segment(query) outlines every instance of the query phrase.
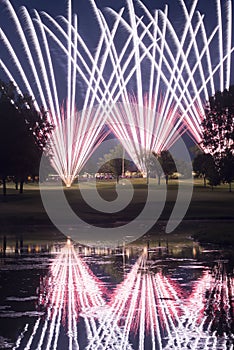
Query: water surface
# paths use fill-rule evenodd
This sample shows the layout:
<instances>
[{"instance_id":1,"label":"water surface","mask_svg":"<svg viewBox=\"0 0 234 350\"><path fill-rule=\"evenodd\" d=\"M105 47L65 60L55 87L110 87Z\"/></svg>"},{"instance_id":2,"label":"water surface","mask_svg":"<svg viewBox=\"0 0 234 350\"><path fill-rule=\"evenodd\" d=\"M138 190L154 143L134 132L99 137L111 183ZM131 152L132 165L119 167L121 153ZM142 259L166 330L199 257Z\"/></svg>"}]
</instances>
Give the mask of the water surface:
<instances>
[{"instance_id":1,"label":"water surface","mask_svg":"<svg viewBox=\"0 0 234 350\"><path fill-rule=\"evenodd\" d=\"M233 259L230 251L214 249L210 246L203 248L196 244L176 243L167 242L167 244L133 248L126 247L113 250L107 249L89 249L70 244L42 247L35 245L33 249L19 249L16 253L8 248L5 255L1 254L0 267L0 349L7 349L168 349L233 349Z\"/></svg>"}]
</instances>

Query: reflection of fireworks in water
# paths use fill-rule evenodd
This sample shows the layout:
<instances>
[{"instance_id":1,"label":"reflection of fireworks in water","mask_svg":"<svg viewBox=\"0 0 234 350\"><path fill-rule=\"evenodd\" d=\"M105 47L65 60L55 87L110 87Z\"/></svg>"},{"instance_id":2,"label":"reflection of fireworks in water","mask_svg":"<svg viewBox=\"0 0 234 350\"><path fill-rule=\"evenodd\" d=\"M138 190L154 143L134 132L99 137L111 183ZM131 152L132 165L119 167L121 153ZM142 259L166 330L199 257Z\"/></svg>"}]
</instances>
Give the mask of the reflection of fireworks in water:
<instances>
[{"instance_id":1,"label":"reflection of fireworks in water","mask_svg":"<svg viewBox=\"0 0 234 350\"><path fill-rule=\"evenodd\" d=\"M198 285L200 289L196 288L190 298L190 303L194 305L194 309L197 308L196 315L194 322L198 324L205 330L212 334L220 336L224 334L228 335L233 333L233 302L234 282L233 278L229 277L225 269L225 265L222 261L218 261L211 273L209 272L205 273ZM206 317L203 316L205 313Z\"/></svg>"},{"instance_id":2,"label":"reflection of fireworks in water","mask_svg":"<svg viewBox=\"0 0 234 350\"><path fill-rule=\"evenodd\" d=\"M97 333L97 339L93 338L87 349L93 349L94 342L100 345L104 342L108 343L109 334L104 330L113 329L117 326L121 327L123 333L123 337L119 347L121 349L127 349L127 343L133 333L134 337L137 333L139 337L138 349L145 349L145 342L150 339L150 348L155 349L162 349L166 342L165 337L171 337L172 330L176 332L176 327L182 327L179 316L180 315L179 305L173 302L175 291L166 278L161 273L153 274L147 271L146 258L143 254L138 260L133 267L131 271L126 277L123 283L118 287L109 304L109 309L105 310L104 315L99 314L100 322L100 326Z\"/></svg>"},{"instance_id":3,"label":"reflection of fireworks in water","mask_svg":"<svg viewBox=\"0 0 234 350\"><path fill-rule=\"evenodd\" d=\"M227 275L221 262L214 268L212 274L207 270L199 280L195 283L192 294L185 293L176 281L165 276L160 272L154 272L150 270L145 253L140 257L126 276L124 280L116 289L109 302L106 302L104 296L107 292L96 277L77 253L71 244L67 244L51 265L50 274L41 285L39 303L43 309L46 308L46 315L38 318L30 335L27 326L16 342L14 349L54 349L62 347L68 349L129 349L137 348L141 350L148 349L196 349L229 349L228 344L232 331L233 316L232 311L233 279Z\"/></svg>"},{"instance_id":4,"label":"reflection of fireworks in water","mask_svg":"<svg viewBox=\"0 0 234 350\"><path fill-rule=\"evenodd\" d=\"M205 300L207 293L215 294L212 297L217 300L219 310L225 313L226 335L231 336L231 323L233 319L232 310L230 303L232 292L230 285L234 280L227 277L225 281L212 276L209 272L205 272L202 278L197 282L194 290L188 301L183 300L184 294L179 285L165 276L163 276L161 272L153 273L148 270L146 256L142 255L138 260L121 285L118 286L109 305L110 308L97 314L100 320L100 325L96 334L89 344L88 349L94 349L93 344L101 346L104 342L108 344L108 337L112 336L107 332L117 326L122 329L123 335L122 341L119 345L119 349L126 349L129 339L136 343L138 349L186 349L184 348L199 349L202 347L209 349L217 349L216 346L220 346L224 349L228 349L228 341L224 337L218 338L216 332L212 332L212 326L217 320L212 311L206 314L205 310L207 301ZM224 291L222 294L212 288L214 284ZM224 330L221 335L225 334ZM210 306L212 308L212 300Z\"/></svg>"},{"instance_id":5,"label":"reflection of fireworks in water","mask_svg":"<svg viewBox=\"0 0 234 350\"><path fill-rule=\"evenodd\" d=\"M32 333L28 340L26 345L17 342L15 349L24 345L23 349L57 349L60 343L64 333L63 329L67 330L67 344L64 348L72 350L79 348L78 340L81 336L77 329L79 314L81 310L104 305L104 301L102 297L103 292L99 282L96 278L76 253L72 245L67 245L54 261L51 267L51 272L47 280L43 282L39 302L42 306L46 308L46 313L45 317L39 318L36 322ZM88 337L95 331L95 322L91 320L88 323L86 318L84 318Z\"/></svg>"}]
</instances>

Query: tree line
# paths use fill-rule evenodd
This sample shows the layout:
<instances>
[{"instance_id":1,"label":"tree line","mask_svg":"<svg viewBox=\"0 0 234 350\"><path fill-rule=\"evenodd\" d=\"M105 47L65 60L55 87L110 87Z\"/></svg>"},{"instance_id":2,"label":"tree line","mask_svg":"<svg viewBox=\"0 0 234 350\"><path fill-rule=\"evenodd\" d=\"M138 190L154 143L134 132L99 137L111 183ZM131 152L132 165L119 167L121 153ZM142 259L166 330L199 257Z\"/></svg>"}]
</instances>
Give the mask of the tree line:
<instances>
[{"instance_id":1,"label":"tree line","mask_svg":"<svg viewBox=\"0 0 234 350\"><path fill-rule=\"evenodd\" d=\"M193 169L198 177L203 177L205 188L208 184L213 188L221 183L229 183L229 191L231 191L234 178L234 85L229 88L221 92L216 92L215 95L210 97L206 107L203 121L201 125L202 129L202 141L200 145L194 147L195 157L193 161ZM176 172L180 172L185 178L192 176L189 174L190 168L186 162L176 159L178 170L169 151L165 150L158 154L154 153L149 154L145 166L147 170L147 176L154 176L158 178L158 185L163 175L167 182L169 177ZM130 166L130 162L125 160L124 165L122 158L122 147L117 146L100 159L100 172L110 172L114 174L118 180L122 172L123 167L127 170Z\"/></svg>"},{"instance_id":2,"label":"tree line","mask_svg":"<svg viewBox=\"0 0 234 350\"><path fill-rule=\"evenodd\" d=\"M145 162L146 175L147 179L150 177L156 177L160 186L162 177L165 177L167 183L169 178L177 172L181 173L185 178L191 177L189 165L185 161L181 160L176 160L177 167L172 156L169 151L165 150L158 154L154 153L149 153ZM118 183L121 175L125 175L122 173L126 171L135 172L139 172L136 167L131 161L124 159L124 152L123 147L119 144L112 149L101 158L99 158L98 164L100 173L110 173L114 175Z\"/></svg>"},{"instance_id":3,"label":"tree line","mask_svg":"<svg viewBox=\"0 0 234 350\"><path fill-rule=\"evenodd\" d=\"M39 172L40 161L42 154L48 147L48 140L53 130L53 125L48 122L48 113L42 107L40 111L35 109L32 98L26 94L22 95L17 92L16 88L12 82L6 83L0 80L0 120L1 124L0 133L0 177L3 187L3 194L6 195L6 181L9 176L15 181L17 189L19 183L19 192L23 193L23 185L28 176L35 177ZM234 179L234 85L229 88L221 92L216 92L215 95L210 97L205 109L205 113L202 125L202 142L193 161L193 168L197 175L203 177L205 187L208 182L212 188L222 183L228 183L230 192L232 183ZM153 176L157 176L159 184L164 173L167 180L170 175L177 171L175 164L169 151L164 150L159 154L152 153L148 158L146 166L148 175ZM122 160L122 148L117 148L104 155L103 159L100 159L101 171L114 173L118 181L122 171L123 166L126 170L130 163ZM184 162L180 162L180 167L182 174L187 177L188 167ZM49 148L47 152L49 155Z\"/></svg>"}]
</instances>

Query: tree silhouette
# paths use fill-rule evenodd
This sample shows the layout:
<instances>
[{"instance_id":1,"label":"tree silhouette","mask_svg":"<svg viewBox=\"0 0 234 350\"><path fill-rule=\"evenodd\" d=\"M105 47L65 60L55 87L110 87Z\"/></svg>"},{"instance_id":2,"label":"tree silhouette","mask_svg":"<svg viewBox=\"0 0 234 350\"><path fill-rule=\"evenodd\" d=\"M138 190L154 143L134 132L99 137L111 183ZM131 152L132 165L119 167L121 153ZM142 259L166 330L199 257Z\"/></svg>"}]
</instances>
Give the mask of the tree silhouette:
<instances>
[{"instance_id":1,"label":"tree silhouette","mask_svg":"<svg viewBox=\"0 0 234 350\"><path fill-rule=\"evenodd\" d=\"M202 123L203 133L203 139L202 143L204 148L213 156L216 165L219 169L219 174L222 181L229 183L229 191L231 191L231 184L234 179L233 163L234 164L233 158L234 156L234 86L230 86L229 90L226 89L222 92L216 92L215 95L210 97L205 113L204 119Z\"/></svg>"},{"instance_id":2,"label":"tree silhouette","mask_svg":"<svg viewBox=\"0 0 234 350\"><path fill-rule=\"evenodd\" d=\"M40 161L43 150L47 147L47 143L49 136L53 129L52 125L48 122L46 113L43 109L39 112L34 108L32 98L26 95L21 97L17 92L16 89L12 83L5 83L0 80L0 121L1 125L0 132L0 176L2 179L4 196L6 193L6 182L7 176L14 177L16 182L20 182L20 193L23 193L23 184L26 178L30 175L35 176L38 172Z\"/></svg>"},{"instance_id":3,"label":"tree silhouette","mask_svg":"<svg viewBox=\"0 0 234 350\"><path fill-rule=\"evenodd\" d=\"M124 168L126 170L129 165L130 161L125 159L123 159L124 152L123 148L120 144L116 146L115 147L115 148L110 150L109 153L105 154L102 158L99 158L99 172L104 173L113 173L116 178L117 182L119 182L119 178L122 174Z\"/></svg>"},{"instance_id":4,"label":"tree silhouette","mask_svg":"<svg viewBox=\"0 0 234 350\"><path fill-rule=\"evenodd\" d=\"M233 155L234 149L234 86L230 86L229 90L225 90L222 92L216 92L215 95L210 97L208 106L206 107L204 119L202 123L203 131L203 145L210 153L216 157L220 157L222 154L226 154L230 151Z\"/></svg>"},{"instance_id":5,"label":"tree silhouette","mask_svg":"<svg viewBox=\"0 0 234 350\"><path fill-rule=\"evenodd\" d=\"M164 173L166 181L167 184L168 182L169 176L176 172L176 168L175 163L169 151L165 150L158 154L157 154L153 152L153 155L157 161L152 163L152 168L154 168L158 178L158 183L160 186L161 178L162 174ZM153 160L154 159L150 160L153 161Z\"/></svg>"},{"instance_id":6,"label":"tree silhouette","mask_svg":"<svg viewBox=\"0 0 234 350\"><path fill-rule=\"evenodd\" d=\"M229 184L229 192L233 191L232 190L231 184L234 179L234 155L230 152L226 153L228 154L222 156L219 163L220 167L220 176L223 182L225 182Z\"/></svg>"},{"instance_id":7,"label":"tree silhouette","mask_svg":"<svg viewBox=\"0 0 234 350\"><path fill-rule=\"evenodd\" d=\"M211 154L201 153L194 158L193 165L193 169L196 173L198 176L202 176L203 178L204 183L204 187L206 187L206 180L211 177L215 166L215 162L213 157Z\"/></svg>"}]
</instances>

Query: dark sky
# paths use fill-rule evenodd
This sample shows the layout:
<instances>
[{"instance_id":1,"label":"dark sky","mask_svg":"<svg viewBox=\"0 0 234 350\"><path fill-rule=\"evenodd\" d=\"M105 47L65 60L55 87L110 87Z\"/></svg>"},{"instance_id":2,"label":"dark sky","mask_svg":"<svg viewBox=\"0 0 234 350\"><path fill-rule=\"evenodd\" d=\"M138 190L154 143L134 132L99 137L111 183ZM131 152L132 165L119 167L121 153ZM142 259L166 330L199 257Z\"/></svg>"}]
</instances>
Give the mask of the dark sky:
<instances>
[{"instance_id":1,"label":"dark sky","mask_svg":"<svg viewBox=\"0 0 234 350\"><path fill-rule=\"evenodd\" d=\"M95 50L97 39L99 36L99 31L92 7L89 0L73 0L73 11L78 14L79 28L79 32L93 50ZM29 10L34 8L39 11L43 10L54 16L54 17L60 15L66 16L66 12L67 4L66 0L12 0L11 2L18 13L18 9L23 5L26 6ZM184 23L184 16L183 18L181 7L178 0L143 0L144 4L152 11L157 8L164 9L166 3L169 7L169 17L178 31L183 29ZM216 0L198 0L197 9L203 14L205 14L205 22L208 33L210 33L214 28L217 22L216 9ZM126 7L126 3L125 0L96 0L97 6L101 9L107 18L111 17L105 9L106 7L110 7L118 11L122 7ZM16 37L15 30L11 26L8 14L4 10L4 5L0 2L0 26L9 33L12 41L17 40ZM4 60L4 52L1 48L2 43L0 43L0 55ZM193 0L186 0L187 7L189 8L193 2ZM136 12L140 15L142 14L142 10L136 6ZM233 70L232 68L232 75L231 82L234 83ZM226 4L226 0L221 0L222 5ZM215 52L211 54L214 57L218 55ZM0 71L0 78L4 77ZM126 11L126 17L127 15L127 9Z\"/></svg>"},{"instance_id":2,"label":"dark sky","mask_svg":"<svg viewBox=\"0 0 234 350\"><path fill-rule=\"evenodd\" d=\"M39 10L44 10L54 15L64 14L64 11L67 5L66 0L58 0L54 1L44 0L12 0L11 2L16 8L24 5L31 9L35 8ZM143 0L144 4L149 8L154 9L159 8L163 8L167 3L170 8L174 10L177 6L179 9L179 1L175 0ZM86 16L88 15L87 11L89 11L91 6L89 0L73 0L73 7L75 12L80 14L81 17L85 15ZM125 0L96 0L96 4L97 4L99 8L112 7L110 8L119 9L125 6L126 4ZM197 8L208 15L210 15L215 3L215 0L199 0ZM190 0L186 0L185 2L190 5L194 1ZM224 3L224 0L221 2Z\"/></svg>"},{"instance_id":3,"label":"dark sky","mask_svg":"<svg viewBox=\"0 0 234 350\"><path fill-rule=\"evenodd\" d=\"M48 0L12 0L11 2L16 9L23 5L30 9L34 9L46 11L54 16L59 15L65 15L67 3L66 0L58 0L54 1ZM143 0L144 4L151 10L159 8L163 9L166 3L169 7L170 16L177 17L178 21L181 12L179 2L178 0ZM90 2L89 0L73 0L73 10L77 13L82 24L86 23L87 25L92 16L92 12ZM197 9L206 15L208 21L214 23L214 19L211 18L215 16L215 0L198 0ZM104 9L106 7L110 7L116 10L120 9L122 7L126 7L126 3L125 0L96 0L96 4L100 9ZM185 2L189 8L194 0L185 0ZM226 0L222 0L221 3L224 4Z\"/></svg>"},{"instance_id":4,"label":"dark sky","mask_svg":"<svg viewBox=\"0 0 234 350\"><path fill-rule=\"evenodd\" d=\"M61 15L66 15L67 0L55 0L57 1L49 0L12 0L11 2L16 9L23 5L30 9L37 9L38 11L43 10L54 16ZM89 0L73 0L73 11L78 14L80 30L86 34L91 34L91 29L95 30L96 22L95 22L91 4ZM181 8L178 0L144 0L143 3L152 11L157 8L164 9L166 3L169 7L169 17L173 19L174 22L179 23L183 20L181 13ZM207 23L213 27L215 24L215 19L216 15L215 10L215 0L198 0L197 8L200 12L205 14ZM96 3L99 8L103 10L108 7L118 10L123 7L126 7L126 0L97 0ZM194 0L185 0L185 2L189 8ZM7 18L1 18L1 24L4 23ZM225 3L226 0L222 0L221 3ZM1 10L2 12L2 5Z\"/></svg>"}]
</instances>

